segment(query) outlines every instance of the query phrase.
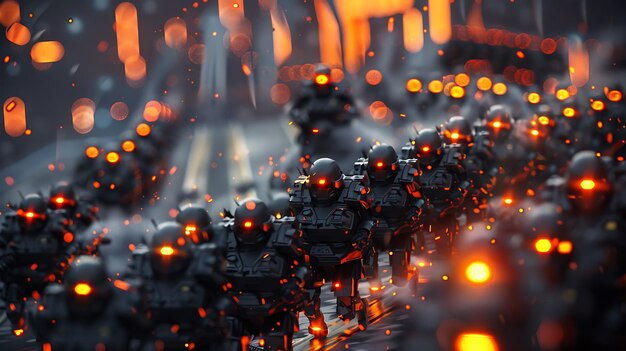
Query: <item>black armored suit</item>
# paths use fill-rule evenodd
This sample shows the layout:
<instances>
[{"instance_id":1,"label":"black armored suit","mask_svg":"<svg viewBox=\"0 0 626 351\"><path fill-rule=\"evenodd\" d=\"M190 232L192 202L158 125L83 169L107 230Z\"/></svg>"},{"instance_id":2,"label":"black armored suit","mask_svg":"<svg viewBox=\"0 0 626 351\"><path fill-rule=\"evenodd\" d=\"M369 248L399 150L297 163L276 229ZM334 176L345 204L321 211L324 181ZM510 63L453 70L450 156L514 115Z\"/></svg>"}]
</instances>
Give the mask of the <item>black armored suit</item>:
<instances>
[{"instance_id":1,"label":"black armored suit","mask_svg":"<svg viewBox=\"0 0 626 351\"><path fill-rule=\"evenodd\" d=\"M331 81L330 69L324 66L320 65L316 70L314 79L305 85L299 97L294 103L289 113L290 117L293 121L300 129L300 133L297 142L306 148L302 149L307 153L307 149L305 146L309 144L311 137L316 134L323 135L333 129L333 127L350 123L357 114L355 110L355 103L351 96L339 90L335 84Z\"/></svg>"},{"instance_id":2,"label":"black armored suit","mask_svg":"<svg viewBox=\"0 0 626 351\"><path fill-rule=\"evenodd\" d=\"M259 200L250 199L243 202L236 210L234 218L227 218L222 224L228 233L227 242L227 264L225 273L229 288L228 293L235 303L236 310L231 321L233 339L240 343L243 337L253 335L260 337L259 346L272 350L291 350L294 331L298 328L297 311L305 301L304 284L309 271L304 254L298 243L299 237L292 217L286 217L275 221L265 204Z\"/></svg>"},{"instance_id":3,"label":"black armored suit","mask_svg":"<svg viewBox=\"0 0 626 351\"><path fill-rule=\"evenodd\" d=\"M7 316L13 327L14 334L18 336L22 335L25 327L24 313L25 301L32 296L37 299L48 284L59 279L69 261L66 253L72 244L74 237L67 226L66 215L63 210L53 211L46 208L45 200L38 194L33 194L25 197L16 211L7 214L0 232L0 277L4 285L2 298L7 306Z\"/></svg>"},{"instance_id":4,"label":"black armored suit","mask_svg":"<svg viewBox=\"0 0 626 351\"><path fill-rule=\"evenodd\" d=\"M141 245L133 252L133 258L127 279L131 284L139 286L152 326L152 345L155 349L186 350L191 345L197 348L221 350L225 348L227 335L227 324L224 315L230 303L224 293L225 287L222 274L224 260L220 252L214 244L203 244L195 247L185 236L183 227L176 223L168 222L160 225L149 246Z\"/></svg>"},{"instance_id":5,"label":"black armored suit","mask_svg":"<svg viewBox=\"0 0 626 351\"><path fill-rule=\"evenodd\" d=\"M418 238L423 248L427 251L435 251L445 254L451 250L453 240L458 233L458 219L463 209L462 205L470 185L466 172L462 164L464 154L458 145L443 146L438 131L431 129L423 129L418 135L412 146L403 149L408 155L419 159L422 173L419 178L423 195L426 199L426 204L420 225L420 234Z\"/></svg>"},{"instance_id":6,"label":"black armored suit","mask_svg":"<svg viewBox=\"0 0 626 351\"><path fill-rule=\"evenodd\" d=\"M125 282L118 280L111 282L100 259L92 256L78 256L67 273L63 284L48 285L36 311L32 313L31 319L37 336L37 341L44 350L137 350L146 334L147 318L141 307L139 294Z\"/></svg>"},{"instance_id":7,"label":"black armored suit","mask_svg":"<svg viewBox=\"0 0 626 351\"><path fill-rule=\"evenodd\" d=\"M393 147L385 144L373 146L369 152L368 157L359 159L355 164L355 173L367 176L370 182L371 196L373 200L370 209L370 214L378 223L373 234L373 255L365 260L366 267L371 265L372 271L365 274L371 275L370 284L370 290L374 292L378 291L380 283L378 277L378 252L389 251L389 258L392 269L392 282L397 285L404 285L410 277L410 259L414 246L412 235L417 232L419 218L424 201L421 194L419 180L420 171L417 159L399 159Z\"/></svg>"},{"instance_id":8,"label":"black armored suit","mask_svg":"<svg viewBox=\"0 0 626 351\"><path fill-rule=\"evenodd\" d=\"M489 132L485 131L475 131L469 121L462 116L453 116L446 123L442 134L443 138L444 144L458 146L461 153L463 154L462 165L466 172L470 185L468 193L465 199L464 207L467 218L467 222L473 222L477 220L485 220L488 207L488 200L492 195L492 189L495 183L495 177L497 173L497 169L494 163L493 142L490 137Z\"/></svg>"},{"instance_id":9,"label":"black armored suit","mask_svg":"<svg viewBox=\"0 0 626 351\"><path fill-rule=\"evenodd\" d=\"M376 223L370 218L371 193L366 178L359 175L345 176L334 160L323 158L314 162L310 170L310 175L303 175L296 181L290 194L290 203L296 215L297 228L302 231L302 246L309 257L312 268L312 280L306 285L313 295L305 311L310 321L309 331L316 335L324 335L327 331L320 308L320 288L326 282L331 282L331 288L337 298L337 313L340 318L348 321L356 316L362 329L367 327L367 301L359 297L358 282L363 276L362 256L369 251L371 235Z\"/></svg>"}]
</instances>

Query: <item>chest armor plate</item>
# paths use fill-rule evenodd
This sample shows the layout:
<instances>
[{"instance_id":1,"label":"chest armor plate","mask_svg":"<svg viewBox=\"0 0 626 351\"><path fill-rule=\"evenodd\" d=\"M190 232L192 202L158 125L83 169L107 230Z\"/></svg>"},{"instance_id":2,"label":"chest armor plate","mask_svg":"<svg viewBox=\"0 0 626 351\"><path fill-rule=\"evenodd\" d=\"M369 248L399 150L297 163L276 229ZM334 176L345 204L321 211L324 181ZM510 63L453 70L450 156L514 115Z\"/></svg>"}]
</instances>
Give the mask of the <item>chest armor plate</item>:
<instances>
[{"instance_id":1,"label":"chest armor plate","mask_svg":"<svg viewBox=\"0 0 626 351\"><path fill-rule=\"evenodd\" d=\"M392 183L394 184L378 186L374 185L371 189L374 199L371 208L372 217L385 219L389 222L393 222L404 217L407 207L409 193L399 184Z\"/></svg>"},{"instance_id":2,"label":"chest armor plate","mask_svg":"<svg viewBox=\"0 0 626 351\"><path fill-rule=\"evenodd\" d=\"M248 251L239 250L235 247L228 248L226 272L230 281L233 286L232 290L237 291L266 292L274 292L281 288L280 280L286 278L288 271L288 262L273 249L266 246L258 250Z\"/></svg>"},{"instance_id":3,"label":"chest armor plate","mask_svg":"<svg viewBox=\"0 0 626 351\"><path fill-rule=\"evenodd\" d=\"M351 235L357 224L357 215L352 210L340 205L326 207L305 207L297 218L303 231L303 238L306 243L327 243L344 242L351 239Z\"/></svg>"}]
</instances>

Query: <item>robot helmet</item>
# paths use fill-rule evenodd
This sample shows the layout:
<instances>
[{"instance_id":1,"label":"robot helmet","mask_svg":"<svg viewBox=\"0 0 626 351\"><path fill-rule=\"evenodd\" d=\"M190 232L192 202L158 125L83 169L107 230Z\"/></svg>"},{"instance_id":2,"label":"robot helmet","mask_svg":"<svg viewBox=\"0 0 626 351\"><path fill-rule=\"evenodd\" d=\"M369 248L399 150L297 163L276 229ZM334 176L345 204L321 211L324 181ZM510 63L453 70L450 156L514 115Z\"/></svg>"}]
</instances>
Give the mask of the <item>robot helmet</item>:
<instances>
[{"instance_id":1,"label":"robot helmet","mask_svg":"<svg viewBox=\"0 0 626 351\"><path fill-rule=\"evenodd\" d=\"M386 181L393 178L396 174L398 169L398 157L396 151L392 146L385 144L375 145L368 153L368 160L367 173L369 177L375 181Z\"/></svg>"},{"instance_id":2,"label":"robot helmet","mask_svg":"<svg viewBox=\"0 0 626 351\"><path fill-rule=\"evenodd\" d=\"M513 119L510 112L508 108L503 105L492 105L487 111L485 115L485 123L491 135L495 138L500 138L507 137L511 131L513 126Z\"/></svg>"},{"instance_id":3,"label":"robot helmet","mask_svg":"<svg viewBox=\"0 0 626 351\"><path fill-rule=\"evenodd\" d=\"M336 199L340 194L343 187L343 173L337 162L329 158L320 158L314 162L309 171L310 175L308 181L308 185L312 198L317 201L331 201Z\"/></svg>"},{"instance_id":4,"label":"robot helmet","mask_svg":"<svg viewBox=\"0 0 626 351\"><path fill-rule=\"evenodd\" d=\"M415 140L414 148L416 156L422 162L428 164L434 163L439 159L443 152L441 136L439 134L435 129L422 129L418 134Z\"/></svg>"},{"instance_id":5,"label":"robot helmet","mask_svg":"<svg viewBox=\"0 0 626 351\"><path fill-rule=\"evenodd\" d=\"M51 187L48 203L48 207L52 209L70 209L76 207L76 196L73 187L66 182L60 182Z\"/></svg>"},{"instance_id":6,"label":"robot helmet","mask_svg":"<svg viewBox=\"0 0 626 351\"><path fill-rule=\"evenodd\" d=\"M322 64L318 64L315 70L313 80L313 84L317 93L325 95L330 93L332 86L331 76L331 72L330 68Z\"/></svg>"},{"instance_id":7,"label":"robot helmet","mask_svg":"<svg viewBox=\"0 0 626 351\"><path fill-rule=\"evenodd\" d=\"M176 221L183 226L185 235L189 236L193 242L197 244L203 242L210 240L212 235L210 226L212 222L210 215L203 207L192 205L190 205L181 210L176 217Z\"/></svg>"},{"instance_id":8,"label":"robot helmet","mask_svg":"<svg viewBox=\"0 0 626 351\"><path fill-rule=\"evenodd\" d=\"M158 226L158 228L152 239L150 246L150 255L152 267L155 273L165 276L177 274L183 272L188 266L192 259L192 248L184 233L184 228L179 224L175 222L165 222Z\"/></svg>"},{"instance_id":9,"label":"robot helmet","mask_svg":"<svg viewBox=\"0 0 626 351\"><path fill-rule=\"evenodd\" d=\"M93 302L106 300L112 295L112 288L110 282L107 277L106 269L100 257L88 256L84 255L76 258L72 263L67 273L64 277L64 285L66 289L68 298L73 302L82 306L87 305L91 305Z\"/></svg>"},{"instance_id":10,"label":"robot helmet","mask_svg":"<svg viewBox=\"0 0 626 351\"><path fill-rule=\"evenodd\" d=\"M265 203L258 199L247 199L236 208L234 215L234 231L236 239L243 244L254 244L262 242L263 240L267 238L267 234L271 229L272 217L269 208Z\"/></svg>"},{"instance_id":11,"label":"robot helmet","mask_svg":"<svg viewBox=\"0 0 626 351\"><path fill-rule=\"evenodd\" d=\"M444 142L447 144L460 144L465 146L472 142L473 138L472 133L472 127L469 121L462 116L455 116L450 118L448 122L444 125L443 136Z\"/></svg>"},{"instance_id":12,"label":"robot helmet","mask_svg":"<svg viewBox=\"0 0 626 351\"><path fill-rule=\"evenodd\" d=\"M314 82L318 85L327 85L331 83L331 72L330 68L323 64L318 64L315 69L314 76Z\"/></svg>"},{"instance_id":13,"label":"robot helmet","mask_svg":"<svg viewBox=\"0 0 626 351\"><path fill-rule=\"evenodd\" d=\"M41 230L45 225L48 218L46 202L40 194L29 194L21 202L17 211L19 224L22 229L26 231L34 231Z\"/></svg>"},{"instance_id":14,"label":"robot helmet","mask_svg":"<svg viewBox=\"0 0 626 351\"><path fill-rule=\"evenodd\" d=\"M609 172L607 167L601 158L591 151L580 151L573 156L568 168L566 179L567 194L569 199L573 206L580 210L589 212L601 209L607 202L612 190L608 178Z\"/></svg>"}]
</instances>

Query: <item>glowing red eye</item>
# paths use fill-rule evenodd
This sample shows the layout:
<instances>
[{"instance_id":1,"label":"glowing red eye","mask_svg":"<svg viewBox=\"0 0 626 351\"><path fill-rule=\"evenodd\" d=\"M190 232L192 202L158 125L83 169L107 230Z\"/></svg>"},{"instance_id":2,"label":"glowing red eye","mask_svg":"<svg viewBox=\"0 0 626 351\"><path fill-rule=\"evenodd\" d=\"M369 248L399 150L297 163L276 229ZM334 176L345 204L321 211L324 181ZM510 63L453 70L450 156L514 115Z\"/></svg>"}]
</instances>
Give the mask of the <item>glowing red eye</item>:
<instances>
[{"instance_id":1,"label":"glowing red eye","mask_svg":"<svg viewBox=\"0 0 626 351\"><path fill-rule=\"evenodd\" d=\"M460 135L458 134L460 133L455 132L451 133L451 139L455 140L459 139Z\"/></svg>"},{"instance_id":2,"label":"glowing red eye","mask_svg":"<svg viewBox=\"0 0 626 351\"><path fill-rule=\"evenodd\" d=\"M253 224L252 221L245 221L244 224L244 228L252 228Z\"/></svg>"},{"instance_id":3,"label":"glowing red eye","mask_svg":"<svg viewBox=\"0 0 626 351\"><path fill-rule=\"evenodd\" d=\"M316 134L319 133L319 129L318 128L314 128L313 130L312 128L312 133Z\"/></svg>"},{"instance_id":4,"label":"glowing red eye","mask_svg":"<svg viewBox=\"0 0 626 351\"><path fill-rule=\"evenodd\" d=\"M328 83L329 83L330 80L328 76L324 74L320 74L315 77L315 82L319 85L324 85Z\"/></svg>"},{"instance_id":5,"label":"glowing red eye","mask_svg":"<svg viewBox=\"0 0 626 351\"><path fill-rule=\"evenodd\" d=\"M320 185L325 185L326 183L326 179L324 178L320 179L318 181L319 186Z\"/></svg>"},{"instance_id":6,"label":"glowing red eye","mask_svg":"<svg viewBox=\"0 0 626 351\"><path fill-rule=\"evenodd\" d=\"M422 151L425 152L426 152L430 151L430 147L428 146L424 146L423 148L422 146Z\"/></svg>"},{"instance_id":7,"label":"glowing red eye","mask_svg":"<svg viewBox=\"0 0 626 351\"><path fill-rule=\"evenodd\" d=\"M500 121L497 121L493 122L492 126L497 129L501 127L502 127L502 123Z\"/></svg>"},{"instance_id":8,"label":"glowing red eye","mask_svg":"<svg viewBox=\"0 0 626 351\"><path fill-rule=\"evenodd\" d=\"M596 184L595 183L593 180L589 179L585 179L580 182L580 187L585 190L590 190L594 189Z\"/></svg>"},{"instance_id":9,"label":"glowing red eye","mask_svg":"<svg viewBox=\"0 0 626 351\"><path fill-rule=\"evenodd\" d=\"M379 162L378 161L376 165L378 168L382 168L384 165L384 163L380 161Z\"/></svg>"},{"instance_id":10,"label":"glowing red eye","mask_svg":"<svg viewBox=\"0 0 626 351\"><path fill-rule=\"evenodd\" d=\"M161 255L166 256L170 256L174 254L174 249L170 246L162 246L159 251Z\"/></svg>"},{"instance_id":11,"label":"glowing red eye","mask_svg":"<svg viewBox=\"0 0 626 351\"><path fill-rule=\"evenodd\" d=\"M89 284L83 283L78 283L74 288L74 292L78 295L85 296L90 294L92 290L91 286Z\"/></svg>"},{"instance_id":12,"label":"glowing red eye","mask_svg":"<svg viewBox=\"0 0 626 351\"><path fill-rule=\"evenodd\" d=\"M58 204L63 204L65 201L66 200L62 197L57 197L56 199L55 197L55 202Z\"/></svg>"}]
</instances>

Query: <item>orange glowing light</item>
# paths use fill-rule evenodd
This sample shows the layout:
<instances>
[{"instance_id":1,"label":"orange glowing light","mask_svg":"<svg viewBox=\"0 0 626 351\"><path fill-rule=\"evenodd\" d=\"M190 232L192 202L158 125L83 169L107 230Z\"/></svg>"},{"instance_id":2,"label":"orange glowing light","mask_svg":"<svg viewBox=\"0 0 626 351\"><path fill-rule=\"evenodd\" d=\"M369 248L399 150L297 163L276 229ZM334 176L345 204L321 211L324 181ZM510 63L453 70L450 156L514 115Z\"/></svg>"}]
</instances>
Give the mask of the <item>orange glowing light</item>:
<instances>
[{"instance_id":1,"label":"orange glowing light","mask_svg":"<svg viewBox=\"0 0 626 351\"><path fill-rule=\"evenodd\" d=\"M20 21L20 7L17 1L11 0L6 0L0 3L0 24L5 27L9 27L14 23Z\"/></svg>"},{"instance_id":2,"label":"orange glowing light","mask_svg":"<svg viewBox=\"0 0 626 351\"><path fill-rule=\"evenodd\" d=\"M140 57L139 37L138 26L137 8L131 2L122 2L115 8L115 28L117 41L118 57L122 63L126 63L127 60L132 57Z\"/></svg>"},{"instance_id":3,"label":"orange glowing light","mask_svg":"<svg viewBox=\"0 0 626 351\"><path fill-rule=\"evenodd\" d=\"M144 58L140 56L130 56L124 63L124 71L128 82L132 87L136 87L140 85L143 81L146 75L146 62Z\"/></svg>"},{"instance_id":4,"label":"orange glowing light","mask_svg":"<svg viewBox=\"0 0 626 351\"><path fill-rule=\"evenodd\" d=\"M535 250L539 253L547 253L551 251L552 249L552 244L550 240L545 238L541 238L536 240L534 246L535 246Z\"/></svg>"},{"instance_id":5,"label":"orange glowing light","mask_svg":"<svg viewBox=\"0 0 626 351\"><path fill-rule=\"evenodd\" d=\"M586 190L590 190L594 189L596 185L594 180L588 179L584 179L579 184L581 189Z\"/></svg>"},{"instance_id":6,"label":"orange glowing light","mask_svg":"<svg viewBox=\"0 0 626 351\"><path fill-rule=\"evenodd\" d=\"M461 333L457 338L455 344L455 351L498 351L499 349L498 345L494 337L488 334L474 333Z\"/></svg>"},{"instance_id":7,"label":"orange glowing light","mask_svg":"<svg viewBox=\"0 0 626 351\"><path fill-rule=\"evenodd\" d=\"M127 140L123 142L121 146L124 151L127 152L133 152L135 149L135 143L131 140Z\"/></svg>"},{"instance_id":8,"label":"orange glowing light","mask_svg":"<svg viewBox=\"0 0 626 351\"><path fill-rule=\"evenodd\" d=\"M147 102L144 108L143 116L146 121L150 122L154 122L158 120L161 113L163 109L163 105L159 102L155 100L152 100Z\"/></svg>"},{"instance_id":9,"label":"orange glowing light","mask_svg":"<svg viewBox=\"0 0 626 351\"><path fill-rule=\"evenodd\" d=\"M423 146L421 150L423 151L421 152L428 152L430 151L430 147L428 146Z\"/></svg>"},{"instance_id":10,"label":"orange glowing light","mask_svg":"<svg viewBox=\"0 0 626 351\"><path fill-rule=\"evenodd\" d=\"M93 146L90 146L86 148L85 153L87 157L92 159L98 157L99 155L99 151L97 147Z\"/></svg>"},{"instance_id":11,"label":"orange glowing light","mask_svg":"<svg viewBox=\"0 0 626 351\"><path fill-rule=\"evenodd\" d=\"M528 94L527 99L528 102L532 104L537 104L541 102L541 95L535 92L531 92L533 93Z\"/></svg>"},{"instance_id":12,"label":"orange glowing light","mask_svg":"<svg viewBox=\"0 0 626 351\"><path fill-rule=\"evenodd\" d=\"M26 132L26 112L25 105L23 100L17 97L11 97L4 101L3 107L4 123L4 127L6 134L12 137L18 137L22 135Z\"/></svg>"},{"instance_id":13,"label":"orange glowing light","mask_svg":"<svg viewBox=\"0 0 626 351\"><path fill-rule=\"evenodd\" d=\"M495 83L492 88L494 94L499 95L505 95L508 89L506 85L507 84L505 84L501 82L497 82L499 83Z\"/></svg>"},{"instance_id":14,"label":"orange glowing light","mask_svg":"<svg viewBox=\"0 0 626 351\"><path fill-rule=\"evenodd\" d=\"M428 0L429 24L429 30L430 36L433 42L440 45L447 43L450 39L452 35L451 17L450 10L450 0Z\"/></svg>"},{"instance_id":15,"label":"orange glowing light","mask_svg":"<svg viewBox=\"0 0 626 351\"><path fill-rule=\"evenodd\" d=\"M74 235L70 232L66 232L63 237L64 242L67 243L71 243L74 239Z\"/></svg>"},{"instance_id":16,"label":"orange glowing light","mask_svg":"<svg viewBox=\"0 0 626 351\"><path fill-rule=\"evenodd\" d=\"M330 81L328 75L324 74L319 74L315 76L315 83L319 85L325 85L329 83Z\"/></svg>"},{"instance_id":17,"label":"orange glowing light","mask_svg":"<svg viewBox=\"0 0 626 351\"><path fill-rule=\"evenodd\" d=\"M337 283L334 283L334 287L336 288L340 288L341 284L339 282L335 282Z\"/></svg>"},{"instance_id":18,"label":"orange glowing light","mask_svg":"<svg viewBox=\"0 0 626 351\"><path fill-rule=\"evenodd\" d=\"M159 249L159 253L163 256L170 256L174 254L174 249L170 246L164 246Z\"/></svg>"},{"instance_id":19,"label":"orange glowing light","mask_svg":"<svg viewBox=\"0 0 626 351\"><path fill-rule=\"evenodd\" d=\"M112 151L108 153L107 152L105 159L106 157L106 161L112 164L119 162L120 158L119 154L116 152Z\"/></svg>"},{"instance_id":20,"label":"orange glowing light","mask_svg":"<svg viewBox=\"0 0 626 351\"><path fill-rule=\"evenodd\" d=\"M86 134L93 130L95 119L95 105L94 101L88 98L80 98L75 101L71 107L73 127L75 131L81 134Z\"/></svg>"},{"instance_id":21,"label":"orange glowing light","mask_svg":"<svg viewBox=\"0 0 626 351\"><path fill-rule=\"evenodd\" d=\"M550 118L546 116L542 116L538 117L538 122L542 125L549 125L550 123Z\"/></svg>"},{"instance_id":22,"label":"orange glowing light","mask_svg":"<svg viewBox=\"0 0 626 351\"><path fill-rule=\"evenodd\" d=\"M450 134L450 138L454 140L455 140L459 139L460 135L458 134L460 133L454 132Z\"/></svg>"},{"instance_id":23,"label":"orange glowing light","mask_svg":"<svg viewBox=\"0 0 626 351\"><path fill-rule=\"evenodd\" d=\"M475 284L482 284L488 281L491 277L491 270L490 266L486 263L481 261L477 261L471 263L466 267L465 274L468 281Z\"/></svg>"},{"instance_id":24,"label":"orange glowing light","mask_svg":"<svg viewBox=\"0 0 626 351\"><path fill-rule=\"evenodd\" d=\"M486 77L480 77L476 82L477 88L482 91L488 91L492 86L492 82L490 78Z\"/></svg>"},{"instance_id":25,"label":"orange glowing light","mask_svg":"<svg viewBox=\"0 0 626 351\"><path fill-rule=\"evenodd\" d=\"M327 181L326 180L325 178L321 178L323 179L319 179L318 182L319 185L325 185Z\"/></svg>"},{"instance_id":26,"label":"orange glowing light","mask_svg":"<svg viewBox=\"0 0 626 351\"><path fill-rule=\"evenodd\" d=\"M599 100L592 101L591 108L596 111L601 111L605 109L605 104L603 101Z\"/></svg>"},{"instance_id":27,"label":"orange glowing light","mask_svg":"<svg viewBox=\"0 0 626 351\"><path fill-rule=\"evenodd\" d=\"M465 91L463 87L459 86L453 86L450 90L450 96L457 99L463 98L465 95Z\"/></svg>"},{"instance_id":28,"label":"orange glowing light","mask_svg":"<svg viewBox=\"0 0 626 351\"><path fill-rule=\"evenodd\" d=\"M376 164L376 165L378 168L382 168L384 165L385 164L381 161L378 161Z\"/></svg>"},{"instance_id":29,"label":"orange glowing light","mask_svg":"<svg viewBox=\"0 0 626 351\"><path fill-rule=\"evenodd\" d=\"M317 134L318 134L320 130L317 128L313 128L312 131L312 133Z\"/></svg>"},{"instance_id":30,"label":"orange glowing light","mask_svg":"<svg viewBox=\"0 0 626 351\"><path fill-rule=\"evenodd\" d=\"M560 254L568 254L572 252L573 246L572 242L570 241L562 241L558 243L557 250Z\"/></svg>"},{"instance_id":31,"label":"orange glowing light","mask_svg":"<svg viewBox=\"0 0 626 351\"><path fill-rule=\"evenodd\" d=\"M509 205L511 205L513 203L513 199L511 198L506 198L503 200L504 204Z\"/></svg>"},{"instance_id":32,"label":"orange glowing light","mask_svg":"<svg viewBox=\"0 0 626 351\"><path fill-rule=\"evenodd\" d=\"M367 72L365 76L366 82L371 85L374 86L378 85L382 81L382 77L383 77L380 71L373 69Z\"/></svg>"},{"instance_id":33,"label":"orange glowing light","mask_svg":"<svg viewBox=\"0 0 626 351\"><path fill-rule=\"evenodd\" d=\"M252 228L253 226L253 222L249 220L247 220L248 221L245 221L243 226L245 227L243 228Z\"/></svg>"},{"instance_id":34,"label":"orange glowing light","mask_svg":"<svg viewBox=\"0 0 626 351\"><path fill-rule=\"evenodd\" d=\"M563 112L562 112L565 117L570 118L574 117L576 115L576 111L574 108L570 107L565 107L567 108L563 109Z\"/></svg>"},{"instance_id":35,"label":"orange glowing light","mask_svg":"<svg viewBox=\"0 0 626 351\"><path fill-rule=\"evenodd\" d=\"M539 135L539 131L536 129L532 129L531 128L530 133L533 136L537 136Z\"/></svg>"},{"instance_id":36,"label":"orange glowing light","mask_svg":"<svg viewBox=\"0 0 626 351\"><path fill-rule=\"evenodd\" d=\"M570 94L568 90L566 89L558 89L555 94L555 96L559 101L563 101L570 97Z\"/></svg>"},{"instance_id":37,"label":"orange glowing light","mask_svg":"<svg viewBox=\"0 0 626 351\"><path fill-rule=\"evenodd\" d=\"M428 88L430 92L436 94L441 93L443 89L443 85L442 81L438 80L435 79L435 80L430 81L428 85Z\"/></svg>"},{"instance_id":38,"label":"orange glowing light","mask_svg":"<svg viewBox=\"0 0 626 351\"><path fill-rule=\"evenodd\" d=\"M197 231L197 227L193 225L187 225L185 228L185 233L186 235L190 235L191 233L195 233Z\"/></svg>"},{"instance_id":39,"label":"orange glowing light","mask_svg":"<svg viewBox=\"0 0 626 351\"><path fill-rule=\"evenodd\" d=\"M465 73L460 73L455 76L455 82L458 86L463 87L465 87L469 85L470 81L470 76Z\"/></svg>"},{"instance_id":40,"label":"orange glowing light","mask_svg":"<svg viewBox=\"0 0 626 351\"><path fill-rule=\"evenodd\" d=\"M577 87L581 87L587 83L589 79L589 54L583 43L578 37L573 40L568 40L568 48L569 70L570 78L573 85Z\"/></svg>"},{"instance_id":41,"label":"orange glowing light","mask_svg":"<svg viewBox=\"0 0 626 351\"><path fill-rule=\"evenodd\" d=\"M499 121L495 121L492 123L492 127L496 129L498 129L502 127L502 123Z\"/></svg>"},{"instance_id":42,"label":"orange glowing light","mask_svg":"<svg viewBox=\"0 0 626 351\"><path fill-rule=\"evenodd\" d=\"M7 28L6 32L6 36L9 41L17 45L22 46L27 44L31 39L31 34L28 28L20 23L19 22L15 22Z\"/></svg>"},{"instance_id":43,"label":"orange glowing light","mask_svg":"<svg viewBox=\"0 0 626 351\"><path fill-rule=\"evenodd\" d=\"M608 92L607 97L610 101L614 102L618 102L621 101L623 96L621 91L617 90L612 90Z\"/></svg>"},{"instance_id":44,"label":"orange glowing light","mask_svg":"<svg viewBox=\"0 0 626 351\"><path fill-rule=\"evenodd\" d=\"M325 64L332 67L338 67L342 65L342 52L339 27L337 19L329 5L327 0L315 0L314 3L318 24L320 51L320 61Z\"/></svg>"},{"instance_id":45,"label":"orange glowing light","mask_svg":"<svg viewBox=\"0 0 626 351\"><path fill-rule=\"evenodd\" d=\"M275 64L279 66L292 55L292 42L290 29L283 10L279 6L274 6L270 11L271 22L273 29L273 38L274 60Z\"/></svg>"},{"instance_id":46,"label":"orange glowing light","mask_svg":"<svg viewBox=\"0 0 626 351\"><path fill-rule=\"evenodd\" d=\"M291 96L291 89L285 84L281 83L277 83L272 86L270 90L270 95L272 102L278 105L283 105L287 104L290 100Z\"/></svg>"},{"instance_id":47,"label":"orange glowing light","mask_svg":"<svg viewBox=\"0 0 626 351\"><path fill-rule=\"evenodd\" d=\"M423 17L421 11L416 8L410 8L403 13L403 40L405 49L409 52L414 53L419 52L423 48L424 42Z\"/></svg>"},{"instance_id":48,"label":"orange glowing light","mask_svg":"<svg viewBox=\"0 0 626 351\"><path fill-rule=\"evenodd\" d=\"M144 137L148 136L151 132L151 128L148 124L144 123L141 123L137 125L136 130L137 135Z\"/></svg>"},{"instance_id":49,"label":"orange glowing light","mask_svg":"<svg viewBox=\"0 0 626 351\"><path fill-rule=\"evenodd\" d=\"M174 17L165 22L164 29L164 36L166 45L172 48L179 49L185 46L187 42L187 29L186 22L178 17Z\"/></svg>"},{"instance_id":50,"label":"orange glowing light","mask_svg":"<svg viewBox=\"0 0 626 351\"><path fill-rule=\"evenodd\" d=\"M14 335L18 337L22 336L24 332L24 329L14 329L13 332Z\"/></svg>"},{"instance_id":51,"label":"orange glowing light","mask_svg":"<svg viewBox=\"0 0 626 351\"><path fill-rule=\"evenodd\" d=\"M54 199L55 203L59 204L63 204L65 202L65 198L61 196L59 196Z\"/></svg>"},{"instance_id":52,"label":"orange glowing light","mask_svg":"<svg viewBox=\"0 0 626 351\"><path fill-rule=\"evenodd\" d=\"M422 85L421 81L415 78L410 78L406 83L406 90L412 93L416 93L420 91L422 87Z\"/></svg>"},{"instance_id":53,"label":"orange glowing light","mask_svg":"<svg viewBox=\"0 0 626 351\"><path fill-rule=\"evenodd\" d=\"M64 55L64 47L60 42L56 41L42 41L34 44L31 49L31 58L33 62L38 63L52 63L60 61Z\"/></svg>"},{"instance_id":54,"label":"orange glowing light","mask_svg":"<svg viewBox=\"0 0 626 351\"><path fill-rule=\"evenodd\" d=\"M84 296L88 295L91 293L92 289L90 285L86 283L79 283L74 286L74 291L77 295Z\"/></svg>"},{"instance_id":55,"label":"orange glowing light","mask_svg":"<svg viewBox=\"0 0 626 351\"><path fill-rule=\"evenodd\" d=\"M244 9L243 2L239 3L240 0L218 0L218 13L220 22L229 30L234 29L244 18Z\"/></svg>"}]
</instances>

